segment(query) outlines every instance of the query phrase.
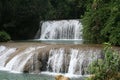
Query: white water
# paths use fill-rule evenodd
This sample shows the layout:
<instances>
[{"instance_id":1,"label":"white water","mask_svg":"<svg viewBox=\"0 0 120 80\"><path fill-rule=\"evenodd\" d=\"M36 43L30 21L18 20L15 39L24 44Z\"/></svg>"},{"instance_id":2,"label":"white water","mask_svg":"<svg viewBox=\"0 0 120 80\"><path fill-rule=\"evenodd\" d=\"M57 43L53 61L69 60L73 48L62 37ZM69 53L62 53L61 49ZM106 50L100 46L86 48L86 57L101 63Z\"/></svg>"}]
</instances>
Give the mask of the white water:
<instances>
[{"instance_id":1,"label":"white water","mask_svg":"<svg viewBox=\"0 0 120 80\"><path fill-rule=\"evenodd\" d=\"M91 75L78 75L66 73L60 73L45 71L47 72L41 72L41 74L43 74L52 76L61 75L71 78L79 78L81 80L83 80L83 76L84 77L89 77ZM82 78L82 79L81 79L81 78Z\"/></svg>"},{"instance_id":2,"label":"white water","mask_svg":"<svg viewBox=\"0 0 120 80\"><path fill-rule=\"evenodd\" d=\"M98 58L98 56L100 52L100 50L91 50L93 49L89 50L83 50L75 49L71 49L71 58L69 66L68 73L72 74L76 74L85 75L90 74L86 72L89 71L87 69L90 63Z\"/></svg>"},{"instance_id":3,"label":"white water","mask_svg":"<svg viewBox=\"0 0 120 80\"><path fill-rule=\"evenodd\" d=\"M59 48L57 49L49 49L51 50L47 53L49 53L47 65L45 65L47 69L46 71L48 72L43 72L43 74L51 72L51 73L55 73L59 74L63 73L67 76L73 76L80 75L78 76L83 75L89 75L88 71L87 69L89 64L93 61L99 58L100 52L100 50L98 49L88 49L90 48L84 49L84 48L79 49L75 49L71 48L66 50L65 48ZM36 64L40 62L36 61L38 60L38 49L41 49L45 47L46 46L29 47L22 51L18 53L15 53L16 49L17 48L9 48L4 46L0 46L0 69L3 69L4 66L4 69L11 71L23 72L25 65L28 61L29 60L31 59L36 62L32 62L35 64L30 64L30 66L37 67L29 72L36 72L40 70L38 70L40 65ZM10 56L14 54L17 54L15 55L14 55L12 59L9 59L9 61L6 60L8 60L9 57L12 57ZM43 57L41 54L42 58L46 57L48 56L45 56ZM43 52L42 52L42 53L46 54ZM43 62L42 66L44 64ZM32 68L33 67L29 68L32 69ZM5 62L7 61L7 63ZM34 70L36 71L33 71Z\"/></svg>"},{"instance_id":4,"label":"white water","mask_svg":"<svg viewBox=\"0 0 120 80\"><path fill-rule=\"evenodd\" d=\"M77 66L79 57L78 58L79 51L77 50L71 49L71 53L70 57L71 57L69 66L68 71L68 73L73 74L75 73L75 70ZM81 58L82 58L82 57L81 56Z\"/></svg>"},{"instance_id":5,"label":"white water","mask_svg":"<svg viewBox=\"0 0 120 80\"><path fill-rule=\"evenodd\" d=\"M57 50L51 50L49 54L48 67L48 71L59 73L63 72L63 70L65 74L66 73L70 75L75 75L73 74L82 75L87 75L90 73L86 72L89 70L87 70L88 66L93 60L97 59L100 52L100 50L89 50L91 49L87 50L71 49L70 48L70 52L66 57L66 53L64 49L61 48Z\"/></svg>"},{"instance_id":6,"label":"white water","mask_svg":"<svg viewBox=\"0 0 120 80\"><path fill-rule=\"evenodd\" d=\"M4 46L0 46L0 66L4 66L6 62L10 55L14 53L16 50L16 48L7 48Z\"/></svg>"},{"instance_id":7,"label":"white water","mask_svg":"<svg viewBox=\"0 0 120 80\"><path fill-rule=\"evenodd\" d=\"M40 30L38 30L38 31L36 35L36 36L40 36L39 38L40 40L44 40L49 39L47 40L60 39L65 39L63 40L68 39L76 39L77 41L77 39L81 40L82 38L82 26L79 20L62 20L58 21L46 21L42 23L41 30L41 35L40 34Z\"/></svg>"},{"instance_id":8,"label":"white water","mask_svg":"<svg viewBox=\"0 0 120 80\"><path fill-rule=\"evenodd\" d=\"M58 73L63 70L62 65L63 67L64 59L64 52L65 54L64 49L60 48L62 49L56 50L50 50L49 55L48 65L49 63L48 67L48 71L50 66L51 66L52 70L52 72L57 72Z\"/></svg>"},{"instance_id":9,"label":"white water","mask_svg":"<svg viewBox=\"0 0 120 80\"><path fill-rule=\"evenodd\" d=\"M32 51L36 49L32 47L31 47L29 48L28 48L24 51L17 55L13 58L11 59L13 60L11 60L7 63L5 67L6 67L6 69L17 71L21 72L22 71L25 64L30 58L33 54Z\"/></svg>"},{"instance_id":10,"label":"white water","mask_svg":"<svg viewBox=\"0 0 120 80\"><path fill-rule=\"evenodd\" d=\"M37 52L34 51L40 48L43 48L44 46L41 47L30 47L26 49L22 52L17 55L13 58L12 57L12 61L11 59L6 65L5 68L7 69L16 71L21 72L23 71L24 66L29 59Z\"/></svg>"},{"instance_id":11,"label":"white water","mask_svg":"<svg viewBox=\"0 0 120 80\"><path fill-rule=\"evenodd\" d=\"M0 46L0 69L3 70L9 70L13 72L13 71L16 72L22 72L24 67L24 66L29 59L35 54L37 53L36 50L42 48L46 47L45 46L31 47L29 47L23 51L19 53L16 54L17 53L15 53L16 49L17 48L9 48L4 46ZM11 60L7 61L11 56L12 55L15 54L17 55L14 56Z\"/></svg>"},{"instance_id":12,"label":"white water","mask_svg":"<svg viewBox=\"0 0 120 80\"><path fill-rule=\"evenodd\" d=\"M1 53L1 52L5 50L7 48L4 46L0 46L0 55Z\"/></svg>"}]
</instances>

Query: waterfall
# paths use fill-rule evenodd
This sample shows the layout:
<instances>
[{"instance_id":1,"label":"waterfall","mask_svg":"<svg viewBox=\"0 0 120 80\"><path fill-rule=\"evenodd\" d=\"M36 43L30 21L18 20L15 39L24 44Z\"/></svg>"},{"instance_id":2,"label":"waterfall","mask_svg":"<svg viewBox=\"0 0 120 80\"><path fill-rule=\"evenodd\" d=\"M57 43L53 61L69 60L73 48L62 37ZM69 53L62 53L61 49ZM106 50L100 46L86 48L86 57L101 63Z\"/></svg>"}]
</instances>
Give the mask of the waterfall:
<instances>
[{"instance_id":1,"label":"waterfall","mask_svg":"<svg viewBox=\"0 0 120 80\"><path fill-rule=\"evenodd\" d=\"M19 53L15 53L17 52L17 48L11 48L4 46L0 46L0 67L5 68L7 70L22 72L24 68L24 67L27 62L33 55L37 53L38 52L34 52L37 50L41 48L44 48L45 46L31 47L26 48L25 50ZM14 56L12 59L13 54Z\"/></svg>"},{"instance_id":2,"label":"waterfall","mask_svg":"<svg viewBox=\"0 0 120 80\"><path fill-rule=\"evenodd\" d=\"M64 52L65 54L64 49L60 48L62 49L56 50L50 50L48 64L48 71L51 71L49 69L51 66L52 72L57 72L58 73L63 70L64 56Z\"/></svg>"},{"instance_id":3,"label":"waterfall","mask_svg":"<svg viewBox=\"0 0 120 80\"><path fill-rule=\"evenodd\" d=\"M72 74L85 75L89 74L87 69L89 65L92 61L96 60L100 54L100 50L86 50L74 49L70 49L70 51L68 55L67 53L65 51L65 50L61 48L57 50L55 49L56 50L52 50L54 49L50 50L48 64L48 69L49 67L48 71L59 73L65 73ZM66 53L67 54L67 55L66 57Z\"/></svg>"},{"instance_id":4,"label":"waterfall","mask_svg":"<svg viewBox=\"0 0 120 80\"><path fill-rule=\"evenodd\" d=\"M23 69L28 60L37 52L34 51L40 48L43 48L44 46L41 47L30 47L26 49L17 55L13 58L12 57L12 61L11 59L6 65L5 68L9 69L10 70L19 71L19 72L23 71Z\"/></svg>"},{"instance_id":5,"label":"waterfall","mask_svg":"<svg viewBox=\"0 0 120 80\"><path fill-rule=\"evenodd\" d=\"M28 58L29 60L32 55L33 55L32 51L36 49L31 47L29 48L28 48L20 54L16 55L13 59L12 57L12 60L11 60L7 63L5 67L10 70L21 71L22 71L25 64L28 60Z\"/></svg>"},{"instance_id":6,"label":"waterfall","mask_svg":"<svg viewBox=\"0 0 120 80\"><path fill-rule=\"evenodd\" d=\"M87 69L90 63L98 58L98 56L100 52L99 50L86 50L88 51L84 50L71 49L70 53L71 51L71 57L69 66L68 73L72 74L76 74L85 75L86 74L87 76L88 72L87 73L88 70Z\"/></svg>"},{"instance_id":7,"label":"waterfall","mask_svg":"<svg viewBox=\"0 0 120 80\"><path fill-rule=\"evenodd\" d=\"M24 49L9 47L4 46L0 46L0 68L3 67L8 70L12 71L23 72L35 73L39 73L43 71L45 71L57 73L63 73L73 75L88 75L89 73L87 69L90 63L91 64L95 59L96 61L99 57L101 52L101 50L97 48L78 48L63 47L57 48L47 47L48 45L46 46L31 46L27 47Z\"/></svg>"},{"instance_id":8,"label":"waterfall","mask_svg":"<svg viewBox=\"0 0 120 80\"><path fill-rule=\"evenodd\" d=\"M71 52L71 56L70 54L71 57L69 66L68 71L68 73L73 74L75 73L75 69L76 69L78 62L77 64L79 57L78 59L78 55L79 51L77 50L72 49ZM81 55L80 58L84 58L82 56L84 55Z\"/></svg>"},{"instance_id":9,"label":"waterfall","mask_svg":"<svg viewBox=\"0 0 120 80\"><path fill-rule=\"evenodd\" d=\"M5 63L11 54L13 54L16 50L16 48L7 48L4 46L0 46L0 66L4 66L5 64Z\"/></svg>"},{"instance_id":10,"label":"waterfall","mask_svg":"<svg viewBox=\"0 0 120 80\"><path fill-rule=\"evenodd\" d=\"M56 39L77 39L81 40L82 38L82 26L79 20L60 20L58 21L46 21L41 24L43 25L39 27L41 27L41 31L40 30L40 28L38 31L36 35L37 36L41 36L39 37L37 37L41 40L46 40L46 39L50 40L53 39L51 40ZM40 35L40 31L41 33L41 35Z\"/></svg>"}]
</instances>

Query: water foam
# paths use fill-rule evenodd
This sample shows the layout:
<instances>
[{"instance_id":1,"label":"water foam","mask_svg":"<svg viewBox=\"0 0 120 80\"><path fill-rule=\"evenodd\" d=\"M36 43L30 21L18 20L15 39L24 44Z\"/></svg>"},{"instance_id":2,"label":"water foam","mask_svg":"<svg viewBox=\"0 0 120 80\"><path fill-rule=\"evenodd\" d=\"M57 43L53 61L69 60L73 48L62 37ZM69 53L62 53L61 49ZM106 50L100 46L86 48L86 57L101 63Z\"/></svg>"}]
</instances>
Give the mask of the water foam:
<instances>
[{"instance_id":1,"label":"water foam","mask_svg":"<svg viewBox=\"0 0 120 80\"><path fill-rule=\"evenodd\" d=\"M38 31L36 35L37 36L40 36L39 38L41 40L46 40L44 39L51 40L58 39L62 40L63 38L63 40L68 39L66 40L73 39L77 39L75 40L80 39L82 39L82 26L79 20L61 20L57 21L47 21L43 22L41 28L40 27L41 31L39 30ZM41 37L40 35L40 31L41 33Z\"/></svg>"}]
</instances>

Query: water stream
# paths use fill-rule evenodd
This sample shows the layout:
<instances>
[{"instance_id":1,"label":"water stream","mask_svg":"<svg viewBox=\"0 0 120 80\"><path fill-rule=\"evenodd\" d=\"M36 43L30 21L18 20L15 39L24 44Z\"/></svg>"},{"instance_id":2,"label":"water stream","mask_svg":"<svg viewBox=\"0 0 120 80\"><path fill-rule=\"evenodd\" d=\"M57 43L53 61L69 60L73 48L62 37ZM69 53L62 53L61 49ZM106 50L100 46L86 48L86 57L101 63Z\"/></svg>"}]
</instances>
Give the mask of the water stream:
<instances>
[{"instance_id":1,"label":"water stream","mask_svg":"<svg viewBox=\"0 0 120 80\"><path fill-rule=\"evenodd\" d=\"M7 70L7 71L20 73L21 74L16 74L10 73L4 71L0 71L0 79L5 80L54 80L54 78L53 76L60 74L71 78L71 80L83 80L83 78L89 75L91 75L90 74L87 69L92 62L93 61L97 59L99 59L101 53L101 49L96 47L90 46L89 47L87 46L82 47L81 45L77 46L76 44L81 44L83 43L82 32L82 26L79 20L59 20L57 21L46 21L42 22L42 25L38 31L36 35L36 40L40 40L44 42L44 44L40 43L38 43L26 46L25 44L20 45L18 44L14 46L6 45L0 45L0 70ZM57 43L55 45L53 44L48 44L47 42ZM62 42L63 45L57 44L62 41ZM68 45L69 44L71 44L71 42L75 43L73 45ZM29 74L22 74L23 73L31 73ZM66 44L63 43L68 43L66 46ZM9 75L7 76L4 75Z\"/></svg>"},{"instance_id":2,"label":"water stream","mask_svg":"<svg viewBox=\"0 0 120 80\"><path fill-rule=\"evenodd\" d=\"M80 21L81 20L60 20L56 21L46 21L42 22L42 26L41 24L40 27L35 37L37 40L45 41L49 41L47 40L52 41L60 41L58 42L63 41L64 41L68 40L66 41L71 41L75 40L80 42L81 40L82 42L82 25Z\"/></svg>"},{"instance_id":3,"label":"water stream","mask_svg":"<svg viewBox=\"0 0 120 80\"><path fill-rule=\"evenodd\" d=\"M15 47L0 46L0 55L1 53L0 60L0 69L2 70L6 70L11 72L24 73L22 72L28 73L37 74L50 75L51 73L55 73L55 75L54 76L58 74L61 74L74 79L83 78L85 76L89 75L89 73L87 69L90 63L95 60L99 58L101 50L99 48L95 48L85 47L84 48L78 47L79 48L66 47L63 45L64 47L55 48L53 44L53 48L51 45L45 45L43 46L29 46L22 50L21 49L22 47L17 48ZM50 46L52 47L49 47ZM46 51L43 51L44 50Z\"/></svg>"}]
</instances>

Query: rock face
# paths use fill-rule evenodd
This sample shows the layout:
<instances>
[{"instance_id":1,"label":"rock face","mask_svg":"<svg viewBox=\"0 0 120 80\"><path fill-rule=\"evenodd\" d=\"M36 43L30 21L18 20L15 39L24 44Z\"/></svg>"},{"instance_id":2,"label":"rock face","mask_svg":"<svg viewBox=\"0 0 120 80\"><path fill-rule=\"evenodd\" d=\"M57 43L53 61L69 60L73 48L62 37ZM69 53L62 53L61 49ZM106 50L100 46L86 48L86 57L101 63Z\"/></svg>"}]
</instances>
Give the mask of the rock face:
<instances>
[{"instance_id":1,"label":"rock face","mask_svg":"<svg viewBox=\"0 0 120 80\"><path fill-rule=\"evenodd\" d=\"M31 59L29 60L28 60L23 69L23 72L26 73L32 73L30 72L35 73L40 73L40 69L42 66L41 62L36 59ZM34 57L34 56L33 55L33 57Z\"/></svg>"},{"instance_id":2,"label":"rock face","mask_svg":"<svg viewBox=\"0 0 120 80\"><path fill-rule=\"evenodd\" d=\"M71 79L62 75L57 75L56 77L55 75L55 80L69 80Z\"/></svg>"}]
</instances>

